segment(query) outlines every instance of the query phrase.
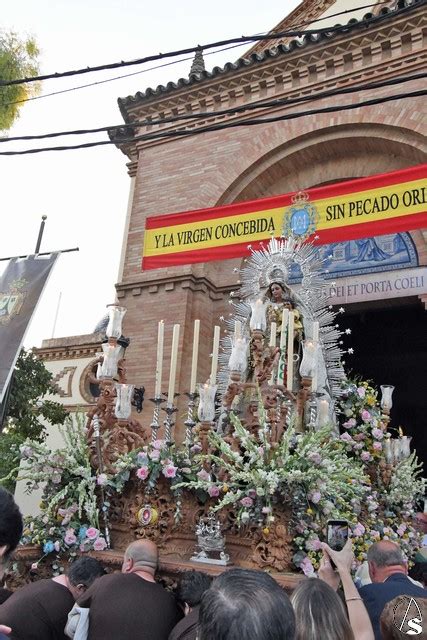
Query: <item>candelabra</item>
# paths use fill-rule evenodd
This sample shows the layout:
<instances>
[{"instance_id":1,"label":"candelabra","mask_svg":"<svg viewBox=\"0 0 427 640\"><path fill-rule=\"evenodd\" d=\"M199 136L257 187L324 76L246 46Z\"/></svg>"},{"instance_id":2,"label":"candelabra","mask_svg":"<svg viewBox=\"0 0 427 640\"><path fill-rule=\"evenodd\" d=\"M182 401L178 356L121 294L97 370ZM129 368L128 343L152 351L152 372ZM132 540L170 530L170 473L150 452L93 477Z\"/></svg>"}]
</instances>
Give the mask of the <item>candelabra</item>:
<instances>
[{"instance_id":1,"label":"candelabra","mask_svg":"<svg viewBox=\"0 0 427 640\"><path fill-rule=\"evenodd\" d=\"M160 411L161 405L165 400L161 395L157 395L149 400L154 403L154 408L152 421L150 425L151 431L151 437L152 443L158 439L158 431L160 427L159 416L160 418Z\"/></svg>"},{"instance_id":2,"label":"candelabra","mask_svg":"<svg viewBox=\"0 0 427 640\"><path fill-rule=\"evenodd\" d=\"M198 394L194 391L186 394L189 398L188 405L188 410L187 417L184 423L186 428L185 435L185 443L188 448L190 448L192 444L193 440L193 434L194 428L197 424L194 418L194 414L196 403L196 399Z\"/></svg>"}]
</instances>

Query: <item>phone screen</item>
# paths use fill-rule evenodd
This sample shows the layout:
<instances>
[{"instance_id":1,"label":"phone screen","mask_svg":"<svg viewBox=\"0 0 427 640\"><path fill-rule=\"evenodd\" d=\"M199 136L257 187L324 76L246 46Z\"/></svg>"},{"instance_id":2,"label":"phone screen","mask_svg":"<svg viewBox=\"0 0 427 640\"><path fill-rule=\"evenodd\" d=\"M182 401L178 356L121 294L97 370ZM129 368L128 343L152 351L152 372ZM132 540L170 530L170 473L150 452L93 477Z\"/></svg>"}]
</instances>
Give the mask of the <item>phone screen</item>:
<instances>
[{"instance_id":1,"label":"phone screen","mask_svg":"<svg viewBox=\"0 0 427 640\"><path fill-rule=\"evenodd\" d=\"M342 521L337 520L333 521L332 520L327 522L327 542L330 547L334 550L338 551L342 550L346 543L348 538L348 525L347 521L341 520Z\"/></svg>"}]
</instances>

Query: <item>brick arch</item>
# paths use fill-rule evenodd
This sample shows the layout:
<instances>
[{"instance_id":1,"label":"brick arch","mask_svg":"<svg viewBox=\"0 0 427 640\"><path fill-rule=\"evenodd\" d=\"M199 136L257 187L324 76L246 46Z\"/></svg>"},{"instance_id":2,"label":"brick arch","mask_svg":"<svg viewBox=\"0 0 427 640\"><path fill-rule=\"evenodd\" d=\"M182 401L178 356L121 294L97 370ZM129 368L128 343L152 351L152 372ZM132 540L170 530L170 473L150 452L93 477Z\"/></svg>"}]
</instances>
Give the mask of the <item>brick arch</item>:
<instances>
[{"instance_id":1,"label":"brick arch","mask_svg":"<svg viewBox=\"0 0 427 640\"><path fill-rule=\"evenodd\" d=\"M229 185L218 200L217 206L245 200L255 199L301 189L305 189L327 183L391 171L427 161L427 148L424 136L407 128L375 124L355 123L339 125L328 127L299 136L289 140L260 156Z\"/></svg>"}]
</instances>

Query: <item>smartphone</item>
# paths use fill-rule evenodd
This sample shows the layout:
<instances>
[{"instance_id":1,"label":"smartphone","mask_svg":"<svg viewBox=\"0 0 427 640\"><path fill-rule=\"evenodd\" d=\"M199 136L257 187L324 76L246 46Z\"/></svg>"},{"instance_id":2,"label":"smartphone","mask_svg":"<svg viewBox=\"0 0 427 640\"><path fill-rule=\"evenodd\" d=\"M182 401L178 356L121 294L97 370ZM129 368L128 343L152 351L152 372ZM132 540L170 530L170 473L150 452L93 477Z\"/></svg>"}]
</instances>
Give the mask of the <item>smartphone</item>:
<instances>
[{"instance_id":1,"label":"smartphone","mask_svg":"<svg viewBox=\"0 0 427 640\"><path fill-rule=\"evenodd\" d=\"M327 543L333 550L337 551L341 551L345 545L348 539L349 532L348 523L346 520L329 520L327 523Z\"/></svg>"}]
</instances>

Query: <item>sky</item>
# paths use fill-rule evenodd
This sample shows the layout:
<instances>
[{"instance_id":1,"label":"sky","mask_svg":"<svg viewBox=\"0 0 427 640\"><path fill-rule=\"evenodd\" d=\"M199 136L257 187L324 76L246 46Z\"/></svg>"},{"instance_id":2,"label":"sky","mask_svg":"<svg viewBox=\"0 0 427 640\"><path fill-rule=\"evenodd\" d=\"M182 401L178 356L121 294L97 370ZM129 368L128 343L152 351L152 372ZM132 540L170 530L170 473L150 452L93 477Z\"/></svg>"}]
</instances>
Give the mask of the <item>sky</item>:
<instances>
[{"instance_id":1,"label":"sky","mask_svg":"<svg viewBox=\"0 0 427 640\"><path fill-rule=\"evenodd\" d=\"M46 251L79 247L79 252L61 254L34 316L24 343L26 347L40 346L43 339L91 333L106 311L105 306L114 301L130 182L126 167L126 157L113 145L91 149L43 153L26 156L0 156L0 218L2 222L0 237L0 258L34 252L42 215L47 216L41 251ZM267 3L251 0L204 2L193 0L165 0L161 3L132 0L38 0L20 0L3 6L1 28L36 37L40 50L40 72L44 74L127 60L238 36L266 32L299 4L299 0L271 0ZM44 81L41 95L128 74L140 73L123 79L27 102L21 110L19 118L7 135L14 136L115 125L123 122L116 99L189 75L191 60L148 71L161 62L59 79ZM237 59L250 45L205 56L206 69ZM9 142L1 145L1 150L16 150L30 147L28 142ZM67 137L65 144L82 142L81 138ZM7 262L0 262L0 275L6 267ZM64 144L64 137L56 141Z\"/></svg>"}]
</instances>

